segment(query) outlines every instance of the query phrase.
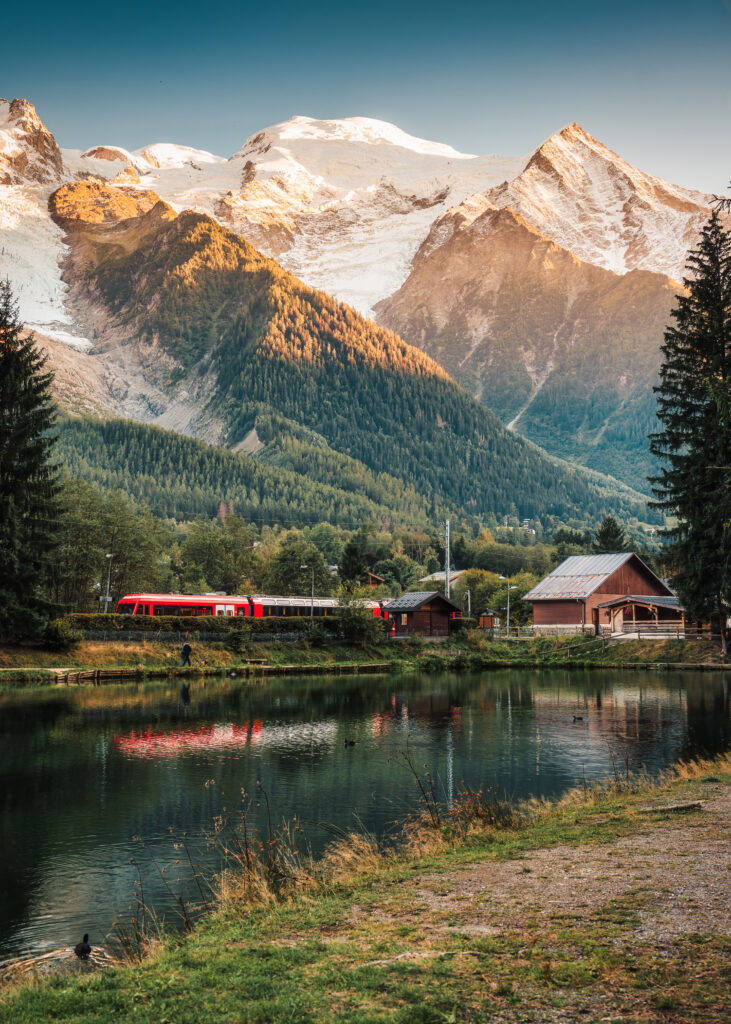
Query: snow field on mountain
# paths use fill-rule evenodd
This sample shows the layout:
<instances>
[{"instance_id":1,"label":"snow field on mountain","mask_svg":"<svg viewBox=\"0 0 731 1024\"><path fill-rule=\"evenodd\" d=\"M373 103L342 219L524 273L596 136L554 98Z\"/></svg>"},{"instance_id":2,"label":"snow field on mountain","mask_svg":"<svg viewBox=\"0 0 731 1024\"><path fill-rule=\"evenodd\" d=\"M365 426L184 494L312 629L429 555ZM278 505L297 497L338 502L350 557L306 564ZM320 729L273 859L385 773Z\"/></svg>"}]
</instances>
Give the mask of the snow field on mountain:
<instances>
[{"instance_id":1,"label":"snow field on mountain","mask_svg":"<svg viewBox=\"0 0 731 1024\"><path fill-rule=\"evenodd\" d=\"M417 251L420 259L444 244L454 232L490 208L511 206L533 229L570 252L575 258L621 274L636 268L662 272L681 279L686 255L708 213L708 196L670 184L636 169L574 124L553 135L529 157L507 158L465 154L443 144L416 138L387 122L361 117L322 121L299 115L251 136L230 160L180 144L156 143L134 151L111 145L63 151L63 181L92 176L155 192L176 211L190 209L215 217L311 286L321 289L372 317L375 304L395 293L409 277ZM24 318L61 338L64 331L77 343L65 305L58 261L64 254L63 239L44 207L49 191L30 180L22 186L0 186L0 222L4 243L0 266L15 282ZM0 110L0 155L27 152L30 162L45 158L32 150L25 126L10 120L6 103ZM30 104L22 110L26 124L42 125ZM137 174L121 175L131 165Z\"/></svg>"},{"instance_id":2,"label":"snow field on mountain","mask_svg":"<svg viewBox=\"0 0 731 1024\"><path fill-rule=\"evenodd\" d=\"M25 186L0 186L0 279L9 279L23 319L30 328L36 328L48 336L82 350L90 349L91 341L75 333L72 321L65 308L64 301L67 289L61 277L61 263L65 250L60 229L54 224L48 213L48 199L53 189L45 186Z\"/></svg>"}]
</instances>

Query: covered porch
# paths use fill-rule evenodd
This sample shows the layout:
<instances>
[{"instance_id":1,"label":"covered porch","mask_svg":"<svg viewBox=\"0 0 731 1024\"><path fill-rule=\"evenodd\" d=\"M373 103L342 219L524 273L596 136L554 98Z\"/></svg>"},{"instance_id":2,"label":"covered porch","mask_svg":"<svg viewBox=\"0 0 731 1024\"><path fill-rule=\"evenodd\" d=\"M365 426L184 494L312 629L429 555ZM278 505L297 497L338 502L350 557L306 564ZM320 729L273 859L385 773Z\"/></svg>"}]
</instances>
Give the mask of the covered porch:
<instances>
[{"instance_id":1,"label":"covered porch","mask_svg":"<svg viewBox=\"0 0 731 1024\"><path fill-rule=\"evenodd\" d=\"M629 595L598 605L597 609L605 610L610 621L609 630L613 636L639 633L670 636L680 636L686 632L686 622L684 612L677 597L637 595Z\"/></svg>"}]
</instances>

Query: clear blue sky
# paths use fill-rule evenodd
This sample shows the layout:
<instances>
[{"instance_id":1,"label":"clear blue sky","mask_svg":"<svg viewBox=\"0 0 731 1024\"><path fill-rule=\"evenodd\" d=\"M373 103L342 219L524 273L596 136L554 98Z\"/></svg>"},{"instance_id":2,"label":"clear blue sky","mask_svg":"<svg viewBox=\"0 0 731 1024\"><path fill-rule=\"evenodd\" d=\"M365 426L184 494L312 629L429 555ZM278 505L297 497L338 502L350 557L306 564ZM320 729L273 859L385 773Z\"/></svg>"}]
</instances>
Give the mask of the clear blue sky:
<instances>
[{"instance_id":1,"label":"clear blue sky","mask_svg":"<svg viewBox=\"0 0 731 1024\"><path fill-rule=\"evenodd\" d=\"M576 121L637 166L681 184L719 192L731 177L731 0L629 2L617 0L499 3L456 0L436 5L425 0L376 0L368 4L280 0L276 3L187 2L104 5L86 0L65 6L42 1L6 7L0 25L0 96L29 98L62 146L82 148L107 142L133 149L155 141L180 142L229 156L253 132L297 113L320 117L364 115L392 121L408 132L454 145L465 152L513 155L528 152L565 123Z\"/></svg>"}]
</instances>

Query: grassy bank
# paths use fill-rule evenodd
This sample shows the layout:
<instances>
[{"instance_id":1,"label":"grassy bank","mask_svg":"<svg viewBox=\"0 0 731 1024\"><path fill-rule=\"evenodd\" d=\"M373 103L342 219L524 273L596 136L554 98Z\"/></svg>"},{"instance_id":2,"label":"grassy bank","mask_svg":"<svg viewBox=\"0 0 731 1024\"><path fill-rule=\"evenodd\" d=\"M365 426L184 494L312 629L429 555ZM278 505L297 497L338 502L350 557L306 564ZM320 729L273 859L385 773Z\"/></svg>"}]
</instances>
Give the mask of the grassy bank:
<instances>
[{"instance_id":1,"label":"grassy bank","mask_svg":"<svg viewBox=\"0 0 731 1024\"><path fill-rule=\"evenodd\" d=\"M395 668L422 671L478 670L500 667L680 667L731 668L731 660L722 663L717 646L707 641L629 640L620 643L598 640L592 637L554 638L536 638L512 642L490 640L480 631L439 644L417 639L363 644L331 643L319 645L303 640L292 642L252 643L236 654L219 642L195 642L192 663L193 672L201 668L227 670L240 668L252 661L264 660L270 666L321 666L324 671L335 666L382 663L385 671ZM152 641L84 641L65 651L47 651L36 648L7 646L0 647L0 684L53 683L55 672L61 669L140 669L144 672L163 669L176 670L179 664L178 642L161 643Z\"/></svg>"},{"instance_id":2,"label":"grassy bank","mask_svg":"<svg viewBox=\"0 0 731 1024\"><path fill-rule=\"evenodd\" d=\"M0 993L0 1021L27 1024L56 1019L65 1022L268 1022L422 1022L623 1020L708 1023L726 1021L728 940L718 916L724 914L731 757L695 766L683 766L658 784L617 782L608 788L575 791L557 802L510 807L467 793L451 814L406 823L399 847L384 852L364 835L343 840L318 865L276 853L273 870L271 849L252 854L253 866L232 871L222 885L218 908L191 935L154 942L142 962L96 974L25 983ZM701 808L668 810L701 799Z\"/></svg>"}]
</instances>

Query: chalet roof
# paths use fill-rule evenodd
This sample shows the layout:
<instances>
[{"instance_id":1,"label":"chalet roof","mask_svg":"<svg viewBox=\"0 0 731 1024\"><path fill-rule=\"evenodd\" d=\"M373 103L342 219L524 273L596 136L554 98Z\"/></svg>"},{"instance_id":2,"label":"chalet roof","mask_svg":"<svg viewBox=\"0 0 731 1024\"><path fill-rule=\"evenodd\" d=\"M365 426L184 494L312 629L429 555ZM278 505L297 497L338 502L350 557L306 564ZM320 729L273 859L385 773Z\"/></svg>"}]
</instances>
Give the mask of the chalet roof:
<instances>
[{"instance_id":1,"label":"chalet roof","mask_svg":"<svg viewBox=\"0 0 731 1024\"><path fill-rule=\"evenodd\" d=\"M532 589L523 599L529 601L552 600L572 600L588 598L592 594L615 572L633 558L656 581L658 589L672 597L671 589L634 554L630 553L605 554L588 556L580 555L570 556Z\"/></svg>"},{"instance_id":2,"label":"chalet roof","mask_svg":"<svg viewBox=\"0 0 731 1024\"><path fill-rule=\"evenodd\" d=\"M625 603L634 603L667 608L681 608L680 602L677 596L626 595L603 603L597 606L601 608L620 606Z\"/></svg>"},{"instance_id":3,"label":"chalet roof","mask_svg":"<svg viewBox=\"0 0 731 1024\"><path fill-rule=\"evenodd\" d=\"M437 591L431 591L427 592L408 592L393 600L388 603L388 612L405 612L417 610L432 599L438 598L453 609L460 610L460 606L449 598Z\"/></svg>"},{"instance_id":4,"label":"chalet roof","mask_svg":"<svg viewBox=\"0 0 731 1024\"><path fill-rule=\"evenodd\" d=\"M446 573L444 570L439 570L419 579L420 583L428 582L435 583L445 583ZM458 579L467 570L452 570L449 577L450 583Z\"/></svg>"}]
</instances>

